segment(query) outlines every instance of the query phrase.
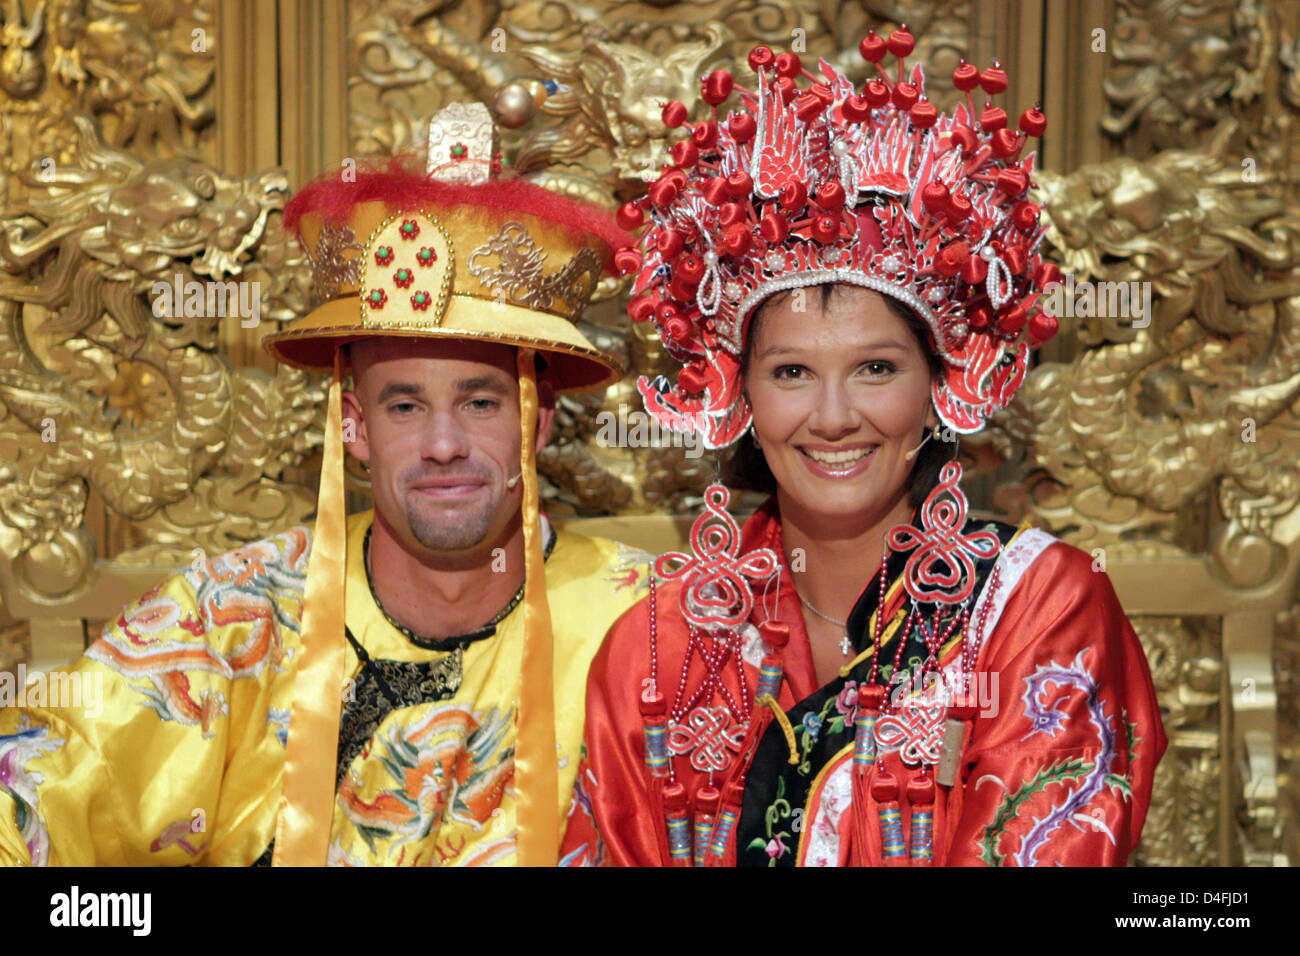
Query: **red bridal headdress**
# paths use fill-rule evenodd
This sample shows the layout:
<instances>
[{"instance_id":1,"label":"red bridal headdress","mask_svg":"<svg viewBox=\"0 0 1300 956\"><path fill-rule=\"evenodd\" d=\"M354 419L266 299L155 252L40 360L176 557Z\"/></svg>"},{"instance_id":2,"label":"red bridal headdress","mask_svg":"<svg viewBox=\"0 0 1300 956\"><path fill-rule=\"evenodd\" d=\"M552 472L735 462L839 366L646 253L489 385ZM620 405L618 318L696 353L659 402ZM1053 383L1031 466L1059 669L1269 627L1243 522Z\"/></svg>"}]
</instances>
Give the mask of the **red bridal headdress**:
<instances>
[{"instance_id":1,"label":"red bridal headdress","mask_svg":"<svg viewBox=\"0 0 1300 956\"><path fill-rule=\"evenodd\" d=\"M954 71L954 84L967 95L950 115L940 113L925 97L924 74L918 63L905 81L905 60L915 43L904 27L883 39L870 32L859 48L879 73L860 90L823 60L818 77L804 69L798 56L757 46L748 58L758 77L753 91L736 87L730 73L716 71L703 79L701 98L713 107L713 118L690 125L684 104L670 101L663 110L668 127L687 126L691 136L670 148L672 163L642 198L619 209L620 224L629 229L643 227L637 248L622 249L615 260L624 272L637 272L628 312L635 321L654 320L668 351L685 364L674 383L642 377L637 384L649 412L666 428L699 432L710 449L724 448L740 437L752 418L741 388L740 367L749 317L773 293L825 283L856 284L896 298L924 320L947 372L931 390L942 423L961 433L973 433L1009 402L1026 375L1028 350L1055 335L1056 319L1034 308L1039 292L1061 274L1035 252L1043 234L1037 205L1025 199L1036 155L1019 156L1028 137L1041 135L1047 120L1037 108L1023 112L1013 132L1004 110L989 103L977 114L969 92L979 85L989 95L1004 92L1008 75L997 65L982 71L964 62ZM717 107L737 88L743 108L720 121ZM879 63L889 52L898 59L894 81ZM806 90L795 83L800 75L814 81Z\"/></svg>"}]
</instances>

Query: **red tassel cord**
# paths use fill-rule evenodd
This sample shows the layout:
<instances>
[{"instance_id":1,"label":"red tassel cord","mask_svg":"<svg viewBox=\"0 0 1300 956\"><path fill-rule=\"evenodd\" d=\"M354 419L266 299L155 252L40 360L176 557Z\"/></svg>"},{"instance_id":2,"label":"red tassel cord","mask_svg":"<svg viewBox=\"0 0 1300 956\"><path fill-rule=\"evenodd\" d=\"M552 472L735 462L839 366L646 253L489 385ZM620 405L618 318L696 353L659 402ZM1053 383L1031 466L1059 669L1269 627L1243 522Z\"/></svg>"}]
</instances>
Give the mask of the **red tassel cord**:
<instances>
[{"instance_id":1,"label":"red tassel cord","mask_svg":"<svg viewBox=\"0 0 1300 956\"><path fill-rule=\"evenodd\" d=\"M871 795L878 807L877 813L880 835L882 863L886 866L907 866L905 841L903 834L901 809L899 803L899 788L896 778L886 770L878 769L871 785Z\"/></svg>"},{"instance_id":2,"label":"red tassel cord","mask_svg":"<svg viewBox=\"0 0 1300 956\"><path fill-rule=\"evenodd\" d=\"M695 803L693 859L694 867L704 867L712 838L720 797L719 791L711 785L705 785L695 794Z\"/></svg>"},{"instance_id":3,"label":"red tassel cord","mask_svg":"<svg viewBox=\"0 0 1300 956\"><path fill-rule=\"evenodd\" d=\"M715 867L725 865L743 803L744 787L744 778L733 778L726 787L726 791L717 820L714 826L705 865Z\"/></svg>"},{"instance_id":4,"label":"red tassel cord","mask_svg":"<svg viewBox=\"0 0 1300 956\"><path fill-rule=\"evenodd\" d=\"M906 795L911 808L910 820L909 859L911 866L931 866L933 861L933 843L935 784L928 765L908 783Z\"/></svg>"},{"instance_id":5,"label":"red tassel cord","mask_svg":"<svg viewBox=\"0 0 1300 956\"><path fill-rule=\"evenodd\" d=\"M853 807L855 832L851 852L851 864L857 866L871 865L868 856L868 843L869 786L872 772L876 759L875 728L885 696L884 686L863 682L858 689L858 708L855 726L855 740L853 762Z\"/></svg>"},{"instance_id":6,"label":"red tassel cord","mask_svg":"<svg viewBox=\"0 0 1300 956\"><path fill-rule=\"evenodd\" d=\"M669 853L671 865L677 867L686 867L691 865L691 841L690 824L685 787L680 783L673 783L664 788L663 798L668 835Z\"/></svg>"}]
</instances>

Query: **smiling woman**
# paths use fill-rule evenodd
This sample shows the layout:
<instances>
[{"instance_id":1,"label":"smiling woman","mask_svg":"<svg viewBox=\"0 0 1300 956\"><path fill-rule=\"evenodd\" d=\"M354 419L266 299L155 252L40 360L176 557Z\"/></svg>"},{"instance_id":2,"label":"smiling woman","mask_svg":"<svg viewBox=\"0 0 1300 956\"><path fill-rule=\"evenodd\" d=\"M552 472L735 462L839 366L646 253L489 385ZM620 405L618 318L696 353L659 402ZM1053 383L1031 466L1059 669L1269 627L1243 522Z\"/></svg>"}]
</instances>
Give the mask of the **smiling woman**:
<instances>
[{"instance_id":1,"label":"smiling woman","mask_svg":"<svg viewBox=\"0 0 1300 956\"><path fill-rule=\"evenodd\" d=\"M1122 865L1140 834L1165 739L1145 657L1108 581L1085 554L1036 529L970 518L954 442L929 440L975 433L1011 401L1025 377L1030 349L1055 333L1054 319L1036 311L1040 291L1055 275L1038 255L1037 207L1023 199L1034 161L1019 152L1046 124L1038 110L1025 111L1013 133L1003 109L966 102L945 117L924 97L924 76L904 69L915 40L902 29L860 45L877 74L862 90L824 62L815 76L792 53L750 52L758 89L741 90L728 73L705 78L703 97L715 106L739 89L742 112L693 125L677 161L622 218L646 223L639 247L621 256L639 269L629 315L654 322L667 349L684 364L677 378L639 381L648 412L671 428L697 431L713 450L740 444L730 464L739 484L771 494L741 530L727 512L728 488L710 487L687 553L660 556L650 594L616 623L592 666L588 691L587 758L566 842L567 861L686 865ZM1008 86L1005 72L962 64L952 75L956 90L998 94ZM680 102L665 109L667 125L682 125L687 112ZM894 77L879 63L889 53L899 60Z\"/></svg>"},{"instance_id":2,"label":"smiling woman","mask_svg":"<svg viewBox=\"0 0 1300 956\"><path fill-rule=\"evenodd\" d=\"M792 314L800 320L782 330L786 336L795 335L800 345L806 344L803 331L826 319L826 312L834 305L853 314L876 317L882 307L895 321L889 322L888 340L896 343L909 342L923 358L931 380L941 379L944 369L943 363L927 341L929 330L923 321L897 300L856 286L824 282L804 290L791 290L776 294L756 310L751 322L741 373L746 383L750 383L756 343L762 338L767 316ZM734 445L723 467L723 480L729 487L772 495L777 493L777 479L753 436L767 431L756 408L754 425ZM927 431L916 439L925 442L914 453L907 489L911 504L918 506L938 481L941 467L956 457L956 443L948 441L932 441L933 434ZM753 406L753 390L747 386L745 395Z\"/></svg>"}]
</instances>

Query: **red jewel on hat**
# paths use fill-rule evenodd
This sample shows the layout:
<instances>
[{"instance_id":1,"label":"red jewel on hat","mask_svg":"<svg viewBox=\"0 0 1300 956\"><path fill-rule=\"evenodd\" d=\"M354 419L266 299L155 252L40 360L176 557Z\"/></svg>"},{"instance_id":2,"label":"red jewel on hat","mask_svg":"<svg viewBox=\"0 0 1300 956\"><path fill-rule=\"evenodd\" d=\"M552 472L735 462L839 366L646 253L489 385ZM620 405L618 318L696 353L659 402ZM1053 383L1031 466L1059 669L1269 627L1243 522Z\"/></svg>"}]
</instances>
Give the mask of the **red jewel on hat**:
<instances>
[{"instance_id":1,"label":"red jewel on hat","mask_svg":"<svg viewBox=\"0 0 1300 956\"><path fill-rule=\"evenodd\" d=\"M915 46L915 38L907 31L905 23L900 28L892 32L888 38L887 45L889 52L898 58L904 58L911 54Z\"/></svg>"},{"instance_id":2,"label":"red jewel on hat","mask_svg":"<svg viewBox=\"0 0 1300 956\"><path fill-rule=\"evenodd\" d=\"M659 233L655 243L656 247L664 259L670 259L678 255L684 247L684 238L678 230L665 230Z\"/></svg>"},{"instance_id":3,"label":"red jewel on hat","mask_svg":"<svg viewBox=\"0 0 1300 956\"><path fill-rule=\"evenodd\" d=\"M954 126L950 131L949 142L960 147L964 156L969 158L979 146L979 137L970 127L963 124Z\"/></svg>"},{"instance_id":4,"label":"red jewel on hat","mask_svg":"<svg viewBox=\"0 0 1300 956\"><path fill-rule=\"evenodd\" d=\"M891 98L893 103L901 110L909 110L917 101L919 97L919 91L916 85L905 82L899 84L895 87Z\"/></svg>"},{"instance_id":5,"label":"red jewel on hat","mask_svg":"<svg viewBox=\"0 0 1300 956\"><path fill-rule=\"evenodd\" d=\"M1053 316L1045 312L1039 311L1030 318L1028 325L1028 335L1032 345L1041 345L1055 336L1058 330L1058 320Z\"/></svg>"},{"instance_id":6,"label":"red jewel on hat","mask_svg":"<svg viewBox=\"0 0 1300 956\"><path fill-rule=\"evenodd\" d=\"M411 296L411 303L412 307L419 311L423 311L427 310L432 300L429 294L423 291L419 291Z\"/></svg>"},{"instance_id":7,"label":"red jewel on hat","mask_svg":"<svg viewBox=\"0 0 1300 956\"><path fill-rule=\"evenodd\" d=\"M779 77L792 79L802 72L802 63L800 57L792 52L784 52L775 58L775 68Z\"/></svg>"},{"instance_id":8,"label":"red jewel on hat","mask_svg":"<svg viewBox=\"0 0 1300 956\"><path fill-rule=\"evenodd\" d=\"M1007 114L1003 109L989 105L980 113L979 123L982 130L989 132L1005 128L1007 124Z\"/></svg>"},{"instance_id":9,"label":"red jewel on hat","mask_svg":"<svg viewBox=\"0 0 1300 956\"><path fill-rule=\"evenodd\" d=\"M961 59L958 67L954 69L952 76L954 86L960 91L967 92L974 89L979 83L980 74L978 68Z\"/></svg>"},{"instance_id":10,"label":"red jewel on hat","mask_svg":"<svg viewBox=\"0 0 1300 956\"><path fill-rule=\"evenodd\" d=\"M698 160L698 149L692 139L686 139L673 144L669 149L669 153L674 164L680 168L688 168L695 165Z\"/></svg>"},{"instance_id":11,"label":"red jewel on hat","mask_svg":"<svg viewBox=\"0 0 1300 956\"><path fill-rule=\"evenodd\" d=\"M698 124L692 129L691 138L699 148L704 149L714 146L717 140L717 123L710 120Z\"/></svg>"},{"instance_id":12,"label":"red jewel on hat","mask_svg":"<svg viewBox=\"0 0 1300 956\"><path fill-rule=\"evenodd\" d=\"M930 129L936 124L939 114L937 108L927 100L921 100L911 107L909 114L912 125L921 129Z\"/></svg>"},{"instance_id":13,"label":"red jewel on hat","mask_svg":"<svg viewBox=\"0 0 1300 956\"><path fill-rule=\"evenodd\" d=\"M878 63L883 59L887 52L886 40L876 35L875 30L869 30L867 36L860 40L859 51L863 58L869 62Z\"/></svg>"},{"instance_id":14,"label":"red jewel on hat","mask_svg":"<svg viewBox=\"0 0 1300 956\"><path fill-rule=\"evenodd\" d=\"M806 187L800 182L796 180L790 180L781 188L778 199L781 208L790 211L795 211L804 207L807 201Z\"/></svg>"},{"instance_id":15,"label":"red jewel on hat","mask_svg":"<svg viewBox=\"0 0 1300 956\"><path fill-rule=\"evenodd\" d=\"M1047 125L1047 118L1038 108L1024 111L1019 120L1019 129L1028 135L1036 137L1041 136Z\"/></svg>"},{"instance_id":16,"label":"red jewel on hat","mask_svg":"<svg viewBox=\"0 0 1300 956\"><path fill-rule=\"evenodd\" d=\"M787 76L779 76L775 84L775 87L780 97L783 106L788 106L794 99L801 92L794 78Z\"/></svg>"},{"instance_id":17,"label":"red jewel on hat","mask_svg":"<svg viewBox=\"0 0 1300 956\"><path fill-rule=\"evenodd\" d=\"M886 105L890 100L890 89L886 84L877 79L873 79L863 86L862 94L873 109L877 109Z\"/></svg>"},{"instance_id":18,"label":"red jewel on hat","mask_svg":"<svg viewBox=\"0 0 1300 956\"><path fill-rule=\"evenodd\" d=\"M426 246L417 251L417 259L420 265L427 266L437 261L437 254L435 249Z\"/></svg>"},{"instance_id":19,"label":"red jewel on hat","mask_svg":"<svg viewBox=\"0 0 1300 956\"><path fill-rule=\"evenodd\" d=\"M755 118L748 113L741 112L730 117L727 124L730 133L734 141L739 144L748 143L755 135L757 128Z\"/></svg>"},{"instance_id":20,"label":"red jewel on hat","mask_svg":"<svg viewBox=\"0 0 1300 956\"><path fill-rule=\"evenodd\" d=\"M705 390L707 382L707 372L702 363L695 361L685 365L678 374L677 381L679 385L686 394L697 394Z\"/></svg>"},{"instance_id":21,"label":"red jewel on hat","mask_svg":"<svg viewBox=\"0 0 1300 956\"><path fill-rule=\"evenodd\" d=\"M871 111L871 103L863 96L857 94L847 97L841 108L844 117L848 122L861 123L869 119Z\"/></svg>"},{"instance_id":22,"label":"red jewel on hat","mask_svg":"<svg viewBox=\"0 0 1300 956\"><path fill-rule=\"evenodd\" d=\"M752 192L753 184L752 178L745 171L738 171L725 178L729 195L737 199L744 199Z\"/></svg>"},{"instance_id":23,"label":"red jewel on hat","mask_svg":"<svg viewBox=\"0 0 1300 956\"><path fill-rule=\"evenodd\" d=\"M377 248L374 255L376 263L381 266L386 266L394 259L394 253L391 246L382 246Z\"/></svg>"},{"instance_id":24,"label":"red jewel on hat","mask_svg":"<svg viewBox=\"0 0 1300 956\"><path fill-rule=\"evenodd\" d=\"M680 190L675 180L661 178L651 185L648 192L648 196L653 204L660 207L667 207L677 200Z\"/></svg>"},{"instance_id":25,"label":"red jewel on hat","mask_svg":"<svg viewBox=\"0 0 1300 956\"><path fill-rule=\"evenodd\" d=\"M1019 153L1021 146L1020 138L1018 134L1008 129L1003 128L996 130L991 139L991 149L994 156L1003 159L1009 158Z\"/></svg>"},{"instance_id":26,"label":"red jewel on hat","mask_svg":"<svg viewBox=\"0 0 1300 956\"><path fill-rule=\"evenodd\" d=\"M931 182L922 189L922 200L925 207L930 213L938 213L946 209L949 197L949 189L941 182Z\"/></svg>"},{"instance_id":27,"label":"red jewel on hat","mask_svg":"<svg viewBox=\"0 0 1300 956\"><path fill-rule=\"evenodd\" d=\"M979 82L984 91L991 95L996 95L1006 90L1008 83L1007 73L995 62L993 66L980 73Z\"/></svg>"},{"instance_id":28,"label":"red jewel on hat","mask_svg":"<svg viewBox=\"0 0 1300 956\"><path fill-rule=\"evenodd\" d=\"M845 192L841 183L837 181L823 183L816 191L814 201L816 205L828 212L835 212L843 208L846 200Z\"/></svg>"},{"instance_id":29,"label":"red jewel on hat","mask_svg":"<svg viewBox=\"0 0 1300 956\"><path fill-rule=\"evenodd\" d=\"M993 320L993 315L991 310L987 305L981 304L967 310L966 316L968 325L972 328L977 330L987 328Z\"/></svg>"},{"instance_id":30,"label":"red jewel on hat","mask_svg":"<svg viewBox=\"0 0 1300 956\"><path fill-rule=\"evenodd\" d=\"M748 58L748 62L751 68L757 72L761 68L765 68L771 66L775 58L773 51L767 46L757 46L750 51Z\"/></svg>"},{"instance_id":31,"label":"red jewel on hat","mask_svg":"<svg viewBox=\"0 0 1300 956\"><path fill-rule=\"evenodd\" d=\"M1029 306L1021 302L999 315L997 321L997 326L999 330L1010 336L1018 335L1025 326L1028 319Z\"/></svg>"},{"instance_id":32,"label":"red jewel on hat","mask_svg":"<svg viewBox=\"0 0 1300 956\"><path fill-rule=\"evenodd\" d=\"M455 161L460 161L466 159L468 154L467 147L462 143L456 143L450 147L449 154L451 159Z\"/></svg>"},{"instance_id":33,"label":"red jewel on hat","mask_svg":"<svg viewBox=\"0 0 1300 956\"><path fill-rule=\"evenodd\" d=\"M1022 168L1014 167L1000 170L996 177L995 182L997 189L1010 198L1018 197L1027 190L1029 183L1028 175Z\"/></svg>"},{"instance_id":34,"label":"red jewel on hat","mask_svg":"<svg viewBox=\"0 0 1300 956\"><path fill-rule=\"evenodd\" d=\"M935 268L941 275L948 276L956 275L970 255L970 246L964 241L959 240L943 248L935 259Z\"/></svg>"},{"instance_id":35,"label":"red jewel on hat","mask_svg":"<svg viewBox=\"0 0 1300 956\"><path fill-rule=\"evenodd\" d=\"M725 230L721 244L726 253L733 256L740 256L749 249L752 243L752 237L748 226L742 223L735 223Z\"/></svg>"},{"instance_id":36,"label":"red jewel on hat","mask_svg":"<svg viewBox=\"0 0 1300 956\"><path fill-rule=\"evenodd\" d=\"M959 193L954 193L949 197L948 210L948 217L951 223L959 223L965 220L972 210L972 206L968 198Z\"/></svg>"},{"instance_id":37,"label":"red jewel on hat","mask_svg":"<svg viewBox=\"0 0 1300 956\"><path fill-rule=\"evenodd\" d=\"M679 127L687 120L688 112L684 104L676 100L666 103L661 114L664 125L671 129Z\"/></svg>"},{"instance_id":38,"label":"red jewel on hat","mask_svg":"<svg viewBox=\"0 0 1300 956\"><path fill-rule=\"evenodd\" d=\"M760 233L767 242L775 245L783 242L789 236L789 225L787 219L773 211L768 211L760 222Z\"/></svg>"},{"instance_id":39,"label":"red jewel on hat","mask_svg":"<svg viewBox=\"0 0 1300 956\"><path fill-rule=\"evenodd\" d=\"M367 300L370 307L374 309L382 309L387 301L387 297L386 292L382 289L374 289L368 293Z\"/></svg>"},{"instance_id":40,"label":"red jewel on hat","mask_svg":"<svg viewBox=\"0 0 1300 956\"><path fill-rule=\"evenodd\" d=\"M700 256L690 253L679 258L674 266L675 274L681 276L689 283L696 284L703 278L705 270L704 263Z\"/></svg>"},{"instance_id":41,"label":"red jewel on hat","mask_svg":"<svg viewBox=\"0 0 1300 956\"><path fill-rule=\"evenodd\" d=\"M732 202L723 205L719 210L718 215L719 223L725 228L744 221L748 217L745 208L738 203Z\"/></svg>"},{"instance_id":42,"label":"red jewel on hat","mask_svg":"<svg viewBox=\"0 0 1300 956\"><path fill-rule=\"evenodd\" d=\"M641 254L633 248L625 247L616 252L614 258L614 264L618 274L623 275L631 274L639 270L643 262Z\"/></svg>"},{"instance_id":43,"label":"red jewel on hat","mask_svg":"<svg viewBox=\"0 0 1300 956\"><path fill-rule=\"evenodd\" d=\"M631 231L636 229L644 224L645 218L644 213L637 202L627 202L620 206L616 214L616 220L621 229Z\"/></svg>"},{"instance_id":44,"label":"red jewel on hat","mask_svg":"<svg viewBox=\"0 0 1300 956\"><path fill-rule=\"evenodd\" d=\"M838 238L840 231L840 221L838 217L830 215L821 215L814 218L811 228L813 238L822 243L829 243Z\"/></svg>"},{"instance_id":45,"label":"red jewel on hat","mask_svg":"<svg viewBox=\"0 0 1300 956\"><path fill-rule=\"evenodd\" d=\"M1021 275L1026 269L1028 262L1025 252L1017 245L1010 245L1004 251L1002 257L1012 275Z\"/></svg>"},{"instance_id":46,"label":"red jewel on hat","mask_svg":"<svg viewBox=\"0 0 1300 956\"><path fill-rule=\"evenodd\" d=\"M976 285L985 281L989 266L988 262L978 255L970 255L961 267L961 277L968 285Z\"/></svg>"},{"instance_id":47,"label":"red jewel on hat","mask_svg":"<svg viewBox=\"0 0 1300 956\"><path fill-rule=\"evenodd\" d=\"M824 105L820 98L810 93L805 93L797 99L794 112L797 118L806 123L810 122L825 109Z\"/></svg>"},{"instance_id":48,"label":"red jewel on hat","mask_svg":"<svg viewBox=\"0 0 1300 956\"><path fill-rule=\"evenodd\" d=\"M722 205L732 193L726 177L718 176L711 179L706 180L701 190L709 205L716 207Z\"/></svg>"},{"instance_id":49,"label":"red jewel on hat","mask_svg":"<svg viewBox=\"0 0 1300 956\"><path fill-rule=\"evenodd\" d=\"M414 282L414 274L408 269L404 268L400 268L393 274L393 280L398 288L407 288Z\"/></svg>"},{"instance_id":50,"label":"red jewel on hat","mask_svg":"<svg viewBox=\"0 0 1300 956\"><path fill-rule=\"evenodd\" d=\"M723 102L730 94L734 85L734 81L730 73L724 70L715 70L702 79L702 85L701 98L711 106L716 106Z\"/></svg>"},{"instance_id":51,"label":"red jewel on hat","mask_svg":"<svg viewBox=\"0 0 1300 956\"><path fill-rule=\"evenodd\" d=\"M656 304L652 295L648 293L634 297L629 301L627 309L629 316L633 321L642 322L651 320L654 316L656 308Z\"/></svg>"},{"instance_id":52,"label":"red jewel on hat","mask_svg":"<svg viewBox=\"0 0 1300 956\"><path fill-rule=\"evenodd\" d=\"M417 238L420 232L420 228L417 222L411 218L402 222L399 232L403 239L410 240Z\"/></svg>"},{"instance_id":53,"label":"red jewel on hat","mask_svg":"<svg viewBox=\"0 0 1300 956\"><path fill-rule=\"evenodd\" d=\"M1040 289L1061 281L1062 272L1055 262L1043 261L1035 270L1033 277L1033 284Z\"/></svg>"}]
</instances>

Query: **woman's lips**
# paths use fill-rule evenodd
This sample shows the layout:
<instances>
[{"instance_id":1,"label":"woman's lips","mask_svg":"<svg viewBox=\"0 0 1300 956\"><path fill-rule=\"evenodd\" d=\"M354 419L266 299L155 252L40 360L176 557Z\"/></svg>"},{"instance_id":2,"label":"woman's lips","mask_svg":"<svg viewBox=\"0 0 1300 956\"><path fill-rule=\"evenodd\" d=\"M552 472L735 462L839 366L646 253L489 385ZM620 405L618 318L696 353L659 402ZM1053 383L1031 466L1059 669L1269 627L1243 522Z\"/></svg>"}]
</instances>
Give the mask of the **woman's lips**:
<instances>
[{"instance_id":1,"label":"woman's lips","mask_svg":"<svg viewBox=\"0 0 1300 956\"><path fill-rule=\"evenodd\" d=\"M798 448L801 459L814 475L834 480L852 478L864 472L870 465L878 446L873 445L853 446L855 447L835 448L803 446Z\"/></svg>"}]
</instances>

